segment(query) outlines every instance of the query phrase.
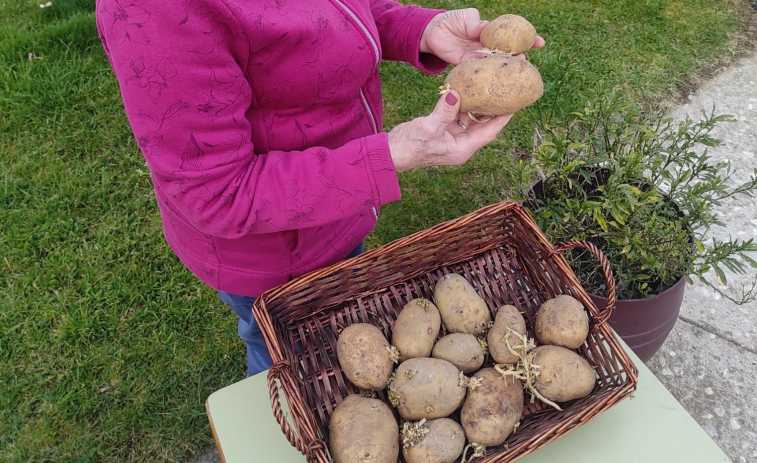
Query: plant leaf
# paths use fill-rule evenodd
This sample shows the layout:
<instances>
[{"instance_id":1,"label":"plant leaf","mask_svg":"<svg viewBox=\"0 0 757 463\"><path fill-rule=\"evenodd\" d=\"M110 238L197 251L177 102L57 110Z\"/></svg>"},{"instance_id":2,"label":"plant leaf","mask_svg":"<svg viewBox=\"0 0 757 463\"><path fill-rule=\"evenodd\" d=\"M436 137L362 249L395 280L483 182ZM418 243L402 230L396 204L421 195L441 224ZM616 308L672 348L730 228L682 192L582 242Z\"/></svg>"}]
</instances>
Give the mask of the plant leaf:
<instances>
[{"instance_id":1,"label":"plant leaf","mask_svg":"<svg viewBox=\"0 0 757 463\"><path fill-rule=\"evenodd\" d=\"M609 231L608 230L607 224L599 209L595 209L594 212L594 219L605 233Z\"/></svg>"},{"instance_id":2,"label":"plant leaf","mask_svg":"<svg viewBox=\"0 0 757 463\"><path fill-rule=\"evenodd\" d=\"M715 265L713 265L713 269L714 269L720 281L723 285L727 285L727 280L725 274L719 266Z\"/></svg>"},{"instance_id":3,"label":"plant leaf","mask_svg":"<svg viewBox=\"0 0 757 463\"><path fill-rule=\"evenodd\" d=\"M697 239L696 238L696 243L697 249L700 254L702 254L705 252L705 248L703 243L701 240Z\"/></svg>"},{"instance_id":4,"label":"plant leaf","mask_svg":"<svg viewBox=\"0 0 757 463\"><path fill-rule=\"evenodd\" d=\"M616 221L622 225L625 225L625 221L621 213L618 209L614 208L611 208L610 211L611 215L616 219Z\"/></svg>"},{"instance_id":5,"label":"plant leaf","mask_svg":"<svg viewBox=\"0 0 757 463\"><path fill-rule=\"evenodd\" d=\"M757 261L756 261L750 257L745 255L742 255L742 257L745 261L749 263L749 265L753 268L757 268Z\"/></svg>"}]
</instances>

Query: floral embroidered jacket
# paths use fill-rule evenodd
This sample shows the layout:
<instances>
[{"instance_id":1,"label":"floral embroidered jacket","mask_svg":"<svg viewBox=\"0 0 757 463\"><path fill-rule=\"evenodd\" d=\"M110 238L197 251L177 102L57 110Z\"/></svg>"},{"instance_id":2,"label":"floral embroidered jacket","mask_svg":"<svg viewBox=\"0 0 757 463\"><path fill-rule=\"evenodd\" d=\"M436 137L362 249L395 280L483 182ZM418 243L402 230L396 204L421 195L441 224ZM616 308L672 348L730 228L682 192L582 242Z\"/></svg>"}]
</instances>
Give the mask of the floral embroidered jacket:
<instances>
[{"instance_id":1,"label":"floral embroidered jacket","mask_svg":"<svg viewBox=\"0 0 757 463\"><path fill-rule=\"evenodd\" d=\"M131 127L149 166L168 244L185 265L209 286L235 294L253 296L308 271L340 261L374 228L381 205L400 199L400 189L382 125L382 104L378 65L382 59L406 61L426 72L441 72L447 65L435 57L419 52L420 37L429 20L439 12L385 0L180 0L164 2L144 0L97 0L97 26L104 48L118 81Z\"/></svg>"}]
</instances>

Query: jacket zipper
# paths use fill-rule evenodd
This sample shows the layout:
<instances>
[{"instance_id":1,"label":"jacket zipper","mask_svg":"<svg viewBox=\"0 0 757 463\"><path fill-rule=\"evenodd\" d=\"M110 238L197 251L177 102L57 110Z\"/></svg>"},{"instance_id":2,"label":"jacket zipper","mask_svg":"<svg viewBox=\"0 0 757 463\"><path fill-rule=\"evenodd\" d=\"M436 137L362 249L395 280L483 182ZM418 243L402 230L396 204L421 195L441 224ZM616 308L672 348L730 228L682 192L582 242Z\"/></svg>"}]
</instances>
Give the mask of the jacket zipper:
<instances>
[{"instance_id":1,"label":"jacket zipper","mask_svg":"<svg viewBox=\"0 0 757 463\"><path fill-rule=\"evenodd\" d=\"M337 3L346 11L361 28L371 44L374 50L375 55L376 59L376 66L380 65L379 64L379 51L378 46L368 30L365 26L353 12L340 0L333 0Z\"/></svg>"},{"instance_id":2,"label":"jacket zipper","mask_svg":"<svg viewBox=\"0 0 757 463\"><path fill-rule=\"evenodd\" d=\"M378 134L378 130L375 119L368 104L362 89L361 87L360 91L360 95L364 106L366 110L370 120L374 134Z\"/></svg>"},{"instance_id":3,"label":"jacket zipper","mask_svg":"<svg viewBox=\"0 0 757 463\"><path fill-rule=\"evenodd\" d=\"M358 24L369 41L373 48L376 60L376 66L378 67L380 58L378 46L368 30L360 20L341 0L333 0L339 4L344 11ZM362 102L370 120L374 135L378 133L378 129L376 121L365 96L362 87L360 90L360 95Z\"/></svg>"}]
</instances>

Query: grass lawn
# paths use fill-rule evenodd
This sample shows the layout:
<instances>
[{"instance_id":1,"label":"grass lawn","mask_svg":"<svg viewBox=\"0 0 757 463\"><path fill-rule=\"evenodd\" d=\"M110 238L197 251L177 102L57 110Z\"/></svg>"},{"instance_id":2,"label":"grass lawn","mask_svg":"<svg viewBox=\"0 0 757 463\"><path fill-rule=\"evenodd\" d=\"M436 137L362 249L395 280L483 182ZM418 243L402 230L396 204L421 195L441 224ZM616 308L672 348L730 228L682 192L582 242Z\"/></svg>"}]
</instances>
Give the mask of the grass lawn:
<instances>
[{"instance_id":1,"label":"grass lawn","mask_svg":"<svg viewBox=\"0 0 757 463\"><path fill-rule=\"evenodd\" d=\"M0 462L66 462L183 461L212 442L203 404L209 393L244 377L244 348L236 336L236 316L184 268L165 245L147 170L124 115L118 87L102 52L94 24L94 0L54 0L52 7L39 9L40 1L7 0L0 5L0 255ZM500 139L463 167L430 169L402 174L403 201L386 206L378 228L368 239L369 247L378 245L502 199L506 192L501 169L531 146L530 119L551 111L563 115L579 102L579 94L602 85L622 88L636 99L651 101L675 95L681 83L714 60L727 60L737 43L742 5L739 1L683 0L597 0L469 2L423 0L423 6L446 8L477 6L487 18L509 11L528 17L547 40L547 48L529 55L542 73L547 89L541 104L517 116ZM385 84L386 128L431 110L444 76L422 76L405 64L385 63L381 69Z\"/></svg>"}]
</instances>

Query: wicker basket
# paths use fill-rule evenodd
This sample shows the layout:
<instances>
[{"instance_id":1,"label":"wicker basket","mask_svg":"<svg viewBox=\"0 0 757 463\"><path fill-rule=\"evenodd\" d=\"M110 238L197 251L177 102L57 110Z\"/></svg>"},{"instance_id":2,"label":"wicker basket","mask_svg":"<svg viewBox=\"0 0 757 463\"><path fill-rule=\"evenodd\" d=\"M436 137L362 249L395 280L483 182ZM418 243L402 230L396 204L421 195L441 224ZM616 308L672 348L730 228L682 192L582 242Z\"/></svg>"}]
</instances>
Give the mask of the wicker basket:
<instances>
[{"instance_id":1,"label":"wicker basket","mask_svg":"<svg viewBox=\"0 0 757 463\"><path fill-rule=\"evenodd\" d=\"M288 440L312 462L325 463L330 461L327 447L329 418L336 405L349 394L360 392L344 376L336 359L335 346L339 330L353 323L366 322L379 327L389 339L398 311L413 298L422 297L433 299L434 284L445 273L454 272L464 275L474 286L495 314L498 307L509 303L524 311L531 338L536 311L545 300L560 294L570 294L582 302L590 317L590 333L586 343L577 350L595 367L598 378L595 388L588 397L564 404L564 411L560 412L538 401L531 403L527 399L520 427L500 446L489 448L480 463L513 461L562 436L630 395L636 388L638 371L605 323L614 304L614 280L607 260L592 244L574 241L556 246L550 243L524 208L516 203L505 202L492 205L467 215L398 240L349 260L310 273L264 293L254 304L253 312L260 325L274 361L268 377L273 412ZM608 304L601 312L595 307L561 254L565 249L583 246L598 257L607 278ZM291 425L282 410L279 394L282 389L291 414ZM380 392L378 397L388 403L386 396Z\"/></svg>"}]
</instances>

